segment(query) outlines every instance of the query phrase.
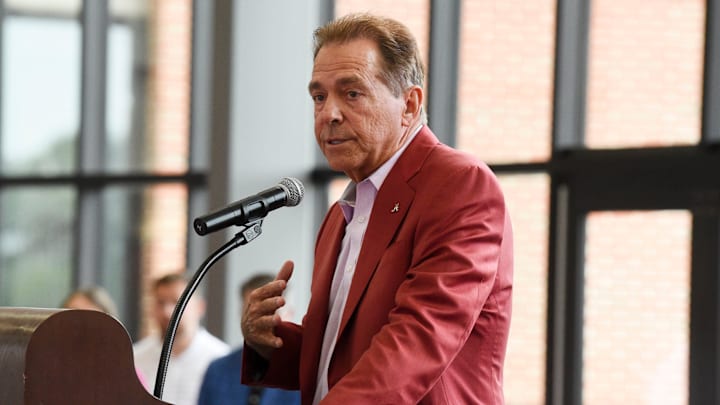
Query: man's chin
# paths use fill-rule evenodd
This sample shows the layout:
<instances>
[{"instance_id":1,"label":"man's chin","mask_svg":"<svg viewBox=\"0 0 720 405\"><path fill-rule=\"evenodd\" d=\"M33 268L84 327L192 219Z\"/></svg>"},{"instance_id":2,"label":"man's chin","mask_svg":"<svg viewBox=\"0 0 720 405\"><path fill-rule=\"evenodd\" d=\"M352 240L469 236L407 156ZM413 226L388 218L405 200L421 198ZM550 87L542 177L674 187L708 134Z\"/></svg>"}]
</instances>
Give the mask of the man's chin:
<instances>
[{"instance_id":1,"label":"man's chin","mask_svg":"<svg viewBox=\"0 0 720 405\"><path fill-rule=\"evenodd\" d=\"M352 165L348 158L344 155L338 155L334 156L326 154L326 158L328 165L332 170L340 172L347 173L347 169Z\"/></svg>"}]
</instances>

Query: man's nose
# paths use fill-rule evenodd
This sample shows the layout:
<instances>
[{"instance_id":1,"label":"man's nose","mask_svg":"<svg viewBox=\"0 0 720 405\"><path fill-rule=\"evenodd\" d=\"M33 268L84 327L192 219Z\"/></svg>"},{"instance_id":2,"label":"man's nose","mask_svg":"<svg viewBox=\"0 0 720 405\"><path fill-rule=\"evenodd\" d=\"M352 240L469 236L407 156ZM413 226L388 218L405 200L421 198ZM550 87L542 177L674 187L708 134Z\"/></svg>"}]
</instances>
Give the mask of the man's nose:
<instances>
[{"instance_id":1,"label":"man's nose","mask_svg":"<svg viewBox=\"0 0 720 405\"><path fill-rule=\"evenodd\" d=\"M339 102L333 97L328 96L323 105L320 111L320 115L322 122L330 124L338 124L342 122L343 118L342 110Z\"/></svg>"}]
</instances>

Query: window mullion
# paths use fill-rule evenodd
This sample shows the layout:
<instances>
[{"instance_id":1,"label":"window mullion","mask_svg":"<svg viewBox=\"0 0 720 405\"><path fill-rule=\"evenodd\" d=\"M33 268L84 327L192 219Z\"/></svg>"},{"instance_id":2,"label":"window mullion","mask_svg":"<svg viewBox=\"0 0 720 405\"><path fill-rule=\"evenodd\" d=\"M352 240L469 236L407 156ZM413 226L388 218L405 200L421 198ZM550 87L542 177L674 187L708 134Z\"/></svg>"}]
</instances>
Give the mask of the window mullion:
<instances>
[{"instance_id":1,"label":"window mullion","mask_svg":"<svg viewBox=\"0 0 720 405\"><path fill-rule=\"evenodd\" d=\"M716 2L712 1L707 1L706 18L706 30L705 53L703 102L702 123L702 143L720 143L720 117L717 113L720 109L720 8Z\"/></svg>"},{"instance_id":2,"label":"window mullion","mask_svg":"<svg viewBox=\"0 0 720 405\"><path fill-rule=\"evenodd\" d=\"M720 317L720 256L717 251L720 246L720 203L716 193L706 193L698 196L701 201L693 210L691 291L690 338L690 395L689 404L719 403L720 399L720 347L720 332L718 322Z\"/></svg>"},{"instance_id":3,"label":"window mullion","mask_svg":"<svg viewBox=\"0 0 720 405\"><path fill-rule=\"evenodd\" d=\"M589 0L572 1L566 0L558 0L557 11L554 100L553 125L553 154L559 150L577 148L582 146L584 142L584 131L586 96L588 40L589 36Z\"/></svg>"},{"instance_id":4,"label":"window mullion","mask_svg":"<svg viewBox=\"0 0 720 405\"><path fill-rule=\"evenodd\" d=\"M101 198L101 188L91 186L82 182L82 175L99 173L102 169L106 129L105 121L106 115L106 79L108 15L108 5L106 0L85 0L83 4L81 20L82 24L82 71L81 128L78 140L78 156L76 170L79 175L77 209L75 285L99 284L102 250L98 243L101 239L103 212Z\"/></svg>"},{"instance_id":5,"label":"window mullion","mask_svg":"<svg viewBox=\"0 0 720 405\"><path fill-rule=\"evenodd\" d=\"M452 146L455 145L456 135L459 59L460 29L460 18L461 0L455 0L449 1L431 0L430 42L428 68L428 104L428 119L434 132L442 142Z\"/></svg>"}]
</instances>

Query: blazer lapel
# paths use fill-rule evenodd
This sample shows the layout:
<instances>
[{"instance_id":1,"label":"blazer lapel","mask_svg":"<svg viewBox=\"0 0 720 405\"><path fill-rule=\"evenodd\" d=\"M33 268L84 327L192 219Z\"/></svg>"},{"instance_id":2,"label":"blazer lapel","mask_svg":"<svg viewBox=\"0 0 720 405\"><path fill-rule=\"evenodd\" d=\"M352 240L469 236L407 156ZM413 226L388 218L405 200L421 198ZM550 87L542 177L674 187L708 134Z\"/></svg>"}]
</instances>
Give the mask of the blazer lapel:
<instances>
[{"instance_id":1,"label":"blazer lapel","mask_svg":"<svg viewBox=\"0 0 720 405\"><path fill-rule=\"evenodd\" d=\"M362 246L341 321L338 338L342 335L343 331L356 308L386 249L393 239L398 228L405 218L414 198L415 190L407 184L409 180L419 169L434 145L438 145L438 140L425 125L404 152L386 178L377 194L368 226L365 233Z\"/></svg>"},{"instance_id":2,"label":"blazer lapel","mask_svg":"<svg viewBox=\"0 0 720 405\"><path fill-rule=\"evenodd\" d=\"M331 285L341 246L341 242L345 231L345 220L339 207L335 206L329 216L320 233L321 237L316 243L315 260L311 290L311 297L303 324L303 335L301 367L301 385L305 385L304 389L314 393L323 338L329 314L328 304Z\"/></svg>"},{"instance_id":3,"label":"blazer lapel","mask_svg":"<svg viewBox=\"0 0 720 405\"><path fill-rule=\"evenodd\" d=\"M337 211L330 217L325 225L327 229L322 232L322 239L317 241L314 266L317 271L313 272L314 277L311 289L312 295L310 305L314 305L313 310L307 312L314 313L317 311L326 315L326 318L329 311L328 305L331 286L338 258L340 252L342 239L344 235L346 223L339 207L334 207Z\"/></svg>"}]
</instances>

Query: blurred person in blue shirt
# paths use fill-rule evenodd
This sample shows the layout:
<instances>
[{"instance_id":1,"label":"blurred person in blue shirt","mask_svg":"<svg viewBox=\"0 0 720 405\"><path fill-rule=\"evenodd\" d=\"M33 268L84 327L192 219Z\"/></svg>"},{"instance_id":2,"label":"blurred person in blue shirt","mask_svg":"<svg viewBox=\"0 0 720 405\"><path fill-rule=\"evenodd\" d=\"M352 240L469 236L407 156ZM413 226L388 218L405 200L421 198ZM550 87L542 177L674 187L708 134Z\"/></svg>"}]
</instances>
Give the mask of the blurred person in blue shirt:
<instances>
[{"instance_id":1,"label":"blurred person in blue shirt","mask_svg":"<svg viewBox=\"0 0 720 405\"><path fill-rule=\"evenodd\" d=\"M224 356L213 361L209 366L204 376L199 395L198 405L300 405L300 396L299 391L295 391L258 387L252 387L241 384L242 347ZM244 307L248 294L253 290L265 284L274 280L274 276L270 274L257 274L242 284L238 292L243 306Z\"/></svg>"}]
</instances>

